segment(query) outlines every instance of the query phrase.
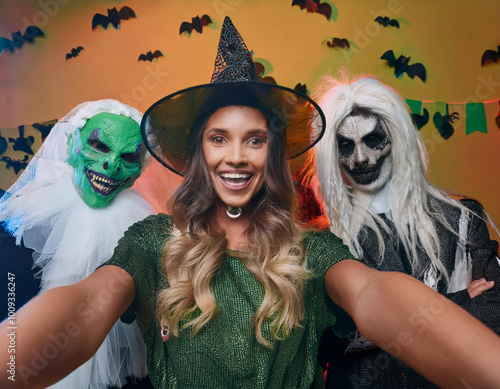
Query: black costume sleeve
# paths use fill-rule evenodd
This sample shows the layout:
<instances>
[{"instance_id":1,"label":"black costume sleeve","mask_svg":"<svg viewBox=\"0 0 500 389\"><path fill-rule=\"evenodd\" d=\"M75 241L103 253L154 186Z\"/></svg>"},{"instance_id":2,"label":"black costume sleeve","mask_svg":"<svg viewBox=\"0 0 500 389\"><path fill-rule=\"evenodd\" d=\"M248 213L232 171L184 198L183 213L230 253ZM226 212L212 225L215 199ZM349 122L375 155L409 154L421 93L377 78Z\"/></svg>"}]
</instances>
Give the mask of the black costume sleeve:
<instances>
[{"instance_id":1,"label":"black costume sleeve","mask_svg":"<svg viewBox=\"0 0 500 389\"><path fill-rule=\"evenodd\" d=\"M477 201L470 199L462 199L460 202L472 211L471 218L469 225L466 248L472 259L472 280L476 280L483 277L488 281L495 281L495 286L491 289L472 299L466 289L454 293L446 294L448 298L459 305L481 321L497 333L500 334L500 266L497 259L498 253L498 242L491 240L485 219L484 211L481 205Z\"/></svg>"}]
</instances>

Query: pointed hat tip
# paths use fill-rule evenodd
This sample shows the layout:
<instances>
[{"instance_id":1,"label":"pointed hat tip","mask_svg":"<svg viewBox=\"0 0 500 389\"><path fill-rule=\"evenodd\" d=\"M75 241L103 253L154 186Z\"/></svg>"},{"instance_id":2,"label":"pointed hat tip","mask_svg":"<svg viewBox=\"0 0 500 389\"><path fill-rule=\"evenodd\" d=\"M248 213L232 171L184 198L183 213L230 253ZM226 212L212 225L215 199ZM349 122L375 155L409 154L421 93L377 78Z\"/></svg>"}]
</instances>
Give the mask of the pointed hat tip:
<instances>
[{"instance_id":1,"label":"pointed hat tip","mask_svg":"<svg viewBox=\"0 0 500 389\"><path fill-rule=\"evenodd\" d=\"M212 76L211 83L222 82L249 81L258 82L259 80L251 55L241 36L232 22L230 18L226 15L222 28L214 66L214 70Z\"/></svg>"},{"instance_id":2,"label":"pointed hat tip","mask_svg":"<svg viewBox=\"0 0 500 389\"><path fill-rule=\"evenodd\" d=\"M229 16L225 16L222 27L221 32L226 30L227 29L233 29L237 31L230 17Z\"/></svg>"}]
</instances>

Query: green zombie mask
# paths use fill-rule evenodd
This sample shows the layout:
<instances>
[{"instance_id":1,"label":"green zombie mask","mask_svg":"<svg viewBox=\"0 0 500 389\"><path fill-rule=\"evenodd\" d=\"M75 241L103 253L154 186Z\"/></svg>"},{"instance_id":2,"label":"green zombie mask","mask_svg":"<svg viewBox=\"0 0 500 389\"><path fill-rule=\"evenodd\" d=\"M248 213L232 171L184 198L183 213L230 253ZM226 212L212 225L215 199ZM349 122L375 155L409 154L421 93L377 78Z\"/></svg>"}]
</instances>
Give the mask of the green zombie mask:
<instances>
[{"instance_id":1,"label":"green zombie mask","mask_svg":"<svg viewBox=\"0 0 500 389\"><path fill-rule=\"evenodd\" d=\"M68 163L75 168L73 182L80 196L88 206L99 208L108 206L116 197L120 191L131 186L140 174L141 164L140 158L142 141L139 124L133 119L120 115L103 112L95 115L88 120L83 128L68 140L69 144L69 154Z\"/></svg>"}]
</instances>

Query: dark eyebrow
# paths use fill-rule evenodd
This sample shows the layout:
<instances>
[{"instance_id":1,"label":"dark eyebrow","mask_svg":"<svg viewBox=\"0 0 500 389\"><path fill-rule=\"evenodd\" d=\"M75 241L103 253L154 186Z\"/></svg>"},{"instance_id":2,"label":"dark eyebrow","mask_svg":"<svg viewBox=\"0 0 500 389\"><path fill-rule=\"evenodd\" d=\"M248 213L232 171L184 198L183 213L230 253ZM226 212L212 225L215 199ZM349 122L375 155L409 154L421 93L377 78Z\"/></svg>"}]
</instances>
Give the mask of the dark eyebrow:
<instances>
[{"instance_id":1,"label":"dark eyebrow","mask_svg":"<svg viewBox=\"0 0 500 389\"><path fill-rule=\"evenodd\" d=\"M227 130L215 127L214 128L208 129L206 132L206 134L214 133L218 133L227 134L228 132Z\"/></svg>"},{"instance_id":2,"label":"dark eyebrow","mask_svg":"<svg viewBox=\"0 0 500 389\"><path fill-rule=\"evenodd\" d=\"M266 136L267 136L267 130L259 129L253 129L255 130L250 130L248 134L251 136L255 135Z\"/></svg>"},{"instance_id":3,"label":"dark eyebrow","mask_svg":"<svg viewBox=\"0 0 500 389\"><path fill-rule=\"evenodd\" d=\"M225 129L214 127L215 128L208 129L205 134L216 133L225 135L229 133L229 131ZM267 130L259 129L254 129L249 131L248 130L248 135L251 136L257 135L262 136L267 136Z\"/></svg>"}]
</instances>

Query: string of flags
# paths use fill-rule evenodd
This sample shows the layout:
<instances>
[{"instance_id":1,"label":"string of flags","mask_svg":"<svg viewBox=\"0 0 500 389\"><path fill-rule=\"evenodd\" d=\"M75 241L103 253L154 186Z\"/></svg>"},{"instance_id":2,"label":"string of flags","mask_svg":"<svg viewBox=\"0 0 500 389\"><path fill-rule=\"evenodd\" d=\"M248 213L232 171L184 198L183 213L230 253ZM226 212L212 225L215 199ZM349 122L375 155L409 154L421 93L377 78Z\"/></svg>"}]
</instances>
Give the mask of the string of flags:
<instances>
[{"instance_id":1,"label":"string of flags","mask_svg":"<svg viewBox=\"0 0 500 389\"><path fill-rule=\"evenodd\" d=\"M410 111L415 124L419 130L430 122L432 123L445 140L449 139L454 133L456 128L465 126L465 134L468 135L477 132L488 133L488 127L496 124L496 128L500 130L500 99L478 102L445 102L405 99ZM429 112L433 112L432 118Z\"/></svg>"},{"instance_id":2,"label":"string of flags","mask_svg":"<svg viewBox=\"0 0 500 389\"><path fill-rule=\"evenodd\" d=\"M419 130L426 126L433 125L445 141L452 136L457 129L464 130L465 136L477 132L486 134L494 129L500 130L500 99L478 102L447 102L406 99L413 121ZM5 169L12 169L17 176L28 164L31 157L50 131L57 119L29 125L21 125L17 127L0 129L0 169L3 161Z\"/></svg>"}]
</instances>

